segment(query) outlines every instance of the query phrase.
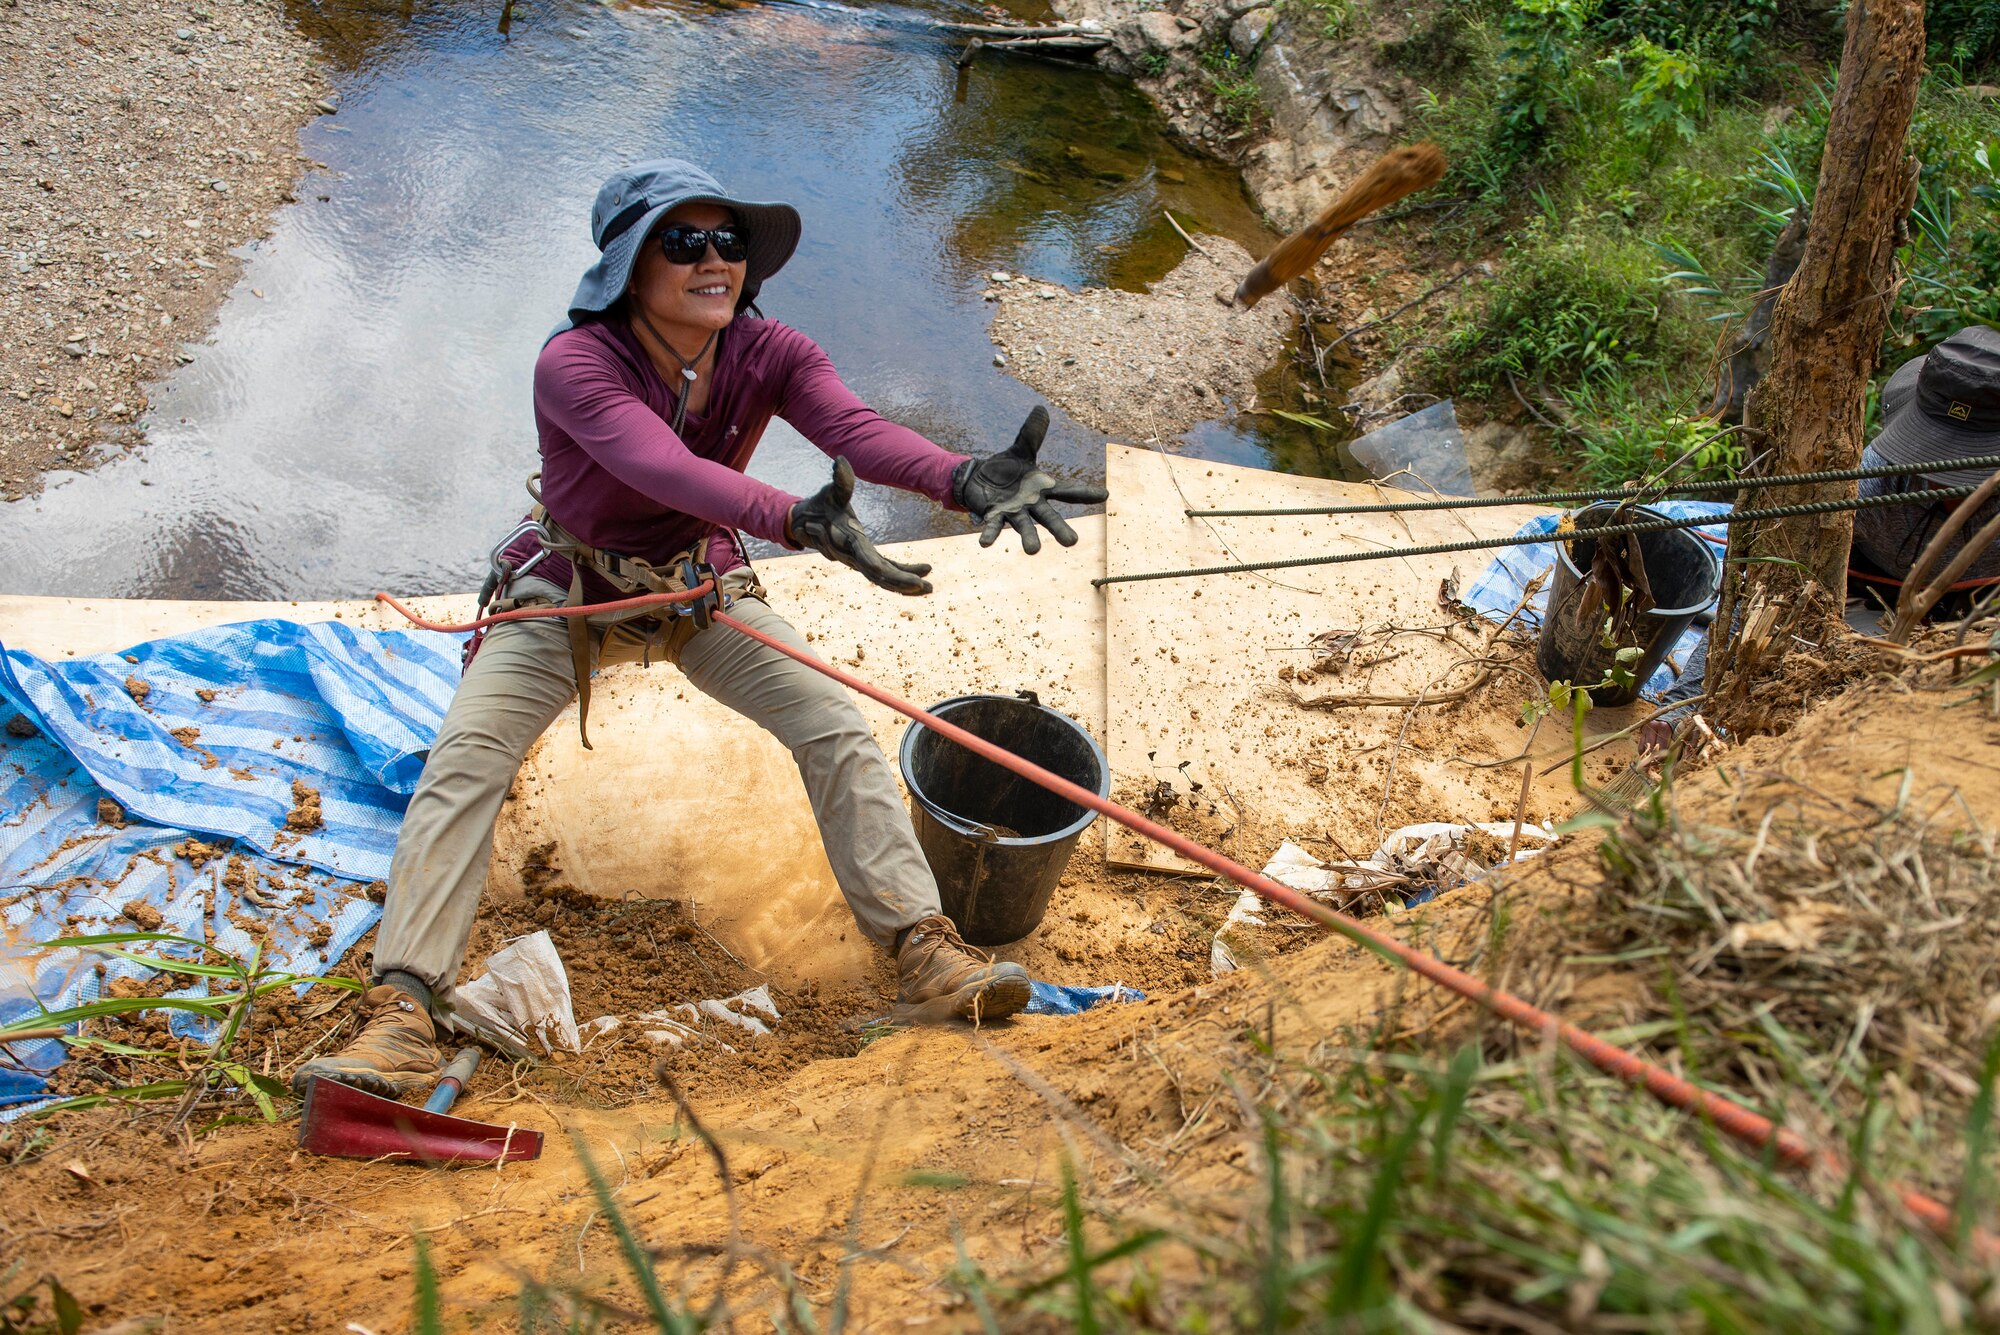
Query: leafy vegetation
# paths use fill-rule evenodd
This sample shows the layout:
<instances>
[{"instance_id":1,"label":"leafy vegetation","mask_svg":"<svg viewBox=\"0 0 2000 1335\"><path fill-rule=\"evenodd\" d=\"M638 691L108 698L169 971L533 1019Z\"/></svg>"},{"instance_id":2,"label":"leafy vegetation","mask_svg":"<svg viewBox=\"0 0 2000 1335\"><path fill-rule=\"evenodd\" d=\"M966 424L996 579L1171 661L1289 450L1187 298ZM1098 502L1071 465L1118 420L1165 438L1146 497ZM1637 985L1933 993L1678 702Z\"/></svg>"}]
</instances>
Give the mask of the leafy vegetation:
<instances>
[{"instance_id":1,"label":"leafy vegetation","mask_svg":"<svg viewBox=\"0 0 2000 1335\"><path fill-rule=\"evenodd\" d=\"M1987 0L1928 0L1925 8L1930 61L1935 65L1949 65L1967 73L1990 72L2000 64L2000 9Z\"/></svg>"},{"instance_id":2,"label":"leafy vegetation","mask_svg":"<svg viewBox=\"0 0 2000 1335\"><path fill-rule=\"evenodd\" d=\"M1202 50L1200 61L1211 92L1224 119L1237 131L1248 131L1263 123L1266 113L1248 61L1226 44L1217 44Z\"/></svg>"},{"instance_id":3,"label":"leafy vegetation","mask_svg":"<svg viewBox=\"0 0 2000 1335\"><path fill-rule=\"evenodd\" d=\"M1338 38L1346 34L1354 15L1354 0L1302 0L1305 9L1314 17L1319 34L1328 39Z\"/></svg>"},{"instance_id":4,"label":"leafy vegetation","mask_svg":"<svg viewBox=\"0 0 2000 1335\"><path fill-rule=\"evenodd\" d=\"M21 1284L21 1263L16 1261L0 1277L0 1291L13 1290L0 1299L0 1335L77 1335L83 1324L83 1308L67 1288L53 1275L40 1276L25 1284Z\"/></svg>"},{"instance_id":5,"label":"leafy vegetation","mask_svg":"<svg viewBox=\"0 0 2000 1335\"><path fill-rule=\"evenodd\" d=\"M269 969L258 946L243 960L197 939L161 932L118 932L61 938L45 944L46 951L78 949L144 966L185 988L187 979L218 989L205 995L109 995L66 1008L41 1011L0 1029L0 1039L11 1030L132 1019L158 1013L191 1015L214 1034L202 1048L153 1049L106 1037L77 1035L63 1040L73 1054L114 1061L129 1071L163 1066L182 1073L178 1076L109 1086L96 1092L55 1100L31 1110L36 1118L103 1105L163 1099L178 1099L173 1120L179 1126L199 1109L222 1112L226 1120L245 1102L263 1121L276 1122L290 1093L284 1082L254 1069L235 1050L261 997L309 983L358 992L361 984L350 979L300 975ZM25 1139L18 1148L0 1142L10 1161L32 1153ZM152 947L150 951L130 951L132 944Z\"/></svg>"},{"instance_id":6,"label":"leafy vegetation","mask_svg":"<svg viewBox=\"0 0 2000 1335\"><path fill-rule=\"evenodd\" d=\"M1383 55L1426 84L1419 117L1454 165L1438 193L1457 202L1433 228L1436 241L1465 253L1486 253L1495 234L1507 237L1494 281L1465 291L1442 334L1425 334L1427 379L1515 418L1530 414L1557 433L1562 470L1612 484L1679 455L1700 441L1715 367L1756 296L1778 231L1812 201L1841 32L1826 16L1782 0L1723 6L1692 0L1442 0L1419 29ZM1928 7L1933 68L1922 88L1909 148L1923 165L1918 201L1898 260L1905 278L1884 345L1883 374L1969 322L2000 322L2000 103L1965 85L2000 68L2000 6L1953 0ZM1700 452L1704 471L1721 472L1737 462L1728 443Z\"/></svg>"}]
</instances>

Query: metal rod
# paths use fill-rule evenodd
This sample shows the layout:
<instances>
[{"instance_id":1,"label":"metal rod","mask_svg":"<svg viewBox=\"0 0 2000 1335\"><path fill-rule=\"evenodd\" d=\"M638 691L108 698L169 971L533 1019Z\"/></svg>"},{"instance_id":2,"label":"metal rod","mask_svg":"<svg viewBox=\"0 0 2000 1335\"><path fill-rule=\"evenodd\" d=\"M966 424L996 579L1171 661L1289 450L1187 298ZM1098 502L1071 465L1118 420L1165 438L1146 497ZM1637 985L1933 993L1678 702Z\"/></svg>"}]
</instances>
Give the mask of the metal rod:
<instances>
[{"instance_id":1,"label":"metal rod","mask_svg":"<svg viewBox=\"0 0 2000 1335\"><path fill-rule=\"evenodd\" d=\"M1793 517L1888 506L1963 499L1977 488L1967 486L1872 497L1807 503L1683 519L1664 519L1571 530L1532 537L1477 539L1431 545L1333 554L1322 556L1102 577L1090 581L1095 588L1110 584L1261 571L1455 553L1571 540L1585 537L1614 536Z\"/></svg>"},{"instance_id":2,"label":"metal rod","mask_svg":"<svg viewBox=\"0 0 2000 1335\"><path fill-rule=\"evenodd\" d=\"M1264 517L1390 513L1600 500L1641 499L1641 491L1609 488L1495 497L1449 498L1416 502L1264 509L1186 509L1186 517ZM1793 486L1937 472L1942 460L1921 463L1877 465L1853 469L1679 484L1655 490L1654 495L1670 492L1721 493L1780 486ZM2000 454L1949 461L1953 471L1970 468L2000 468Z\"/></svg>"}]
</instances>

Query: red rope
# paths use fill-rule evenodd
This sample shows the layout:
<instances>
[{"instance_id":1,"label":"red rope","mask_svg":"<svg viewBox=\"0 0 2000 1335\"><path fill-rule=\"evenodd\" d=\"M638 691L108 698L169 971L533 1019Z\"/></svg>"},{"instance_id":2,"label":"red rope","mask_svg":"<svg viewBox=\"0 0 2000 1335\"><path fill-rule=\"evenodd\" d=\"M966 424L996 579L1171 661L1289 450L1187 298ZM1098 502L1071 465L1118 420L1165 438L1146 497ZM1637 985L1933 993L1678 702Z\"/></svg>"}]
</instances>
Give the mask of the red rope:
<instances>
[{"instance_id":1,"label":"red rope","mask_svg":"<svg viewBox=\"0 0 2000 1335\"><path fill-rule=\"evenodd\" d=\"M2000 577L1977 577L1961 580L1946 587L1948 592L1959 592L1987 588L2000 583ZM1901 589L1906 582L1889 576L1861 571L1850 567L1847 573L1850 578Z\"/></svg>"},{"instance_id":2,"label":"red rope","mask_svg":"<svg viewBox=\"0 0 2000 1335\"><path fill-rule=\"evenodd\" d=\"M1701 1114L1738 1141L1760 1152L1769 1150L1788 1167L1803 1168L1817 1163L1838 1174L1847 1171L1837 1155L1818 1149L1764 1117L1697 1086L1668 1071L1419 950L1315 901L1132 811L718 611L714 619L888 707L985 758L1077 804L1096 811L1274 902L1374 950L1391 955L1419 974L1529 1030L1557 1035L1568 1047L1605 1072L1642 1086L1668 1105ZM1896 1194L1910 1212L1946 1238L1953 1236L1953 1218L1946 1206L1911 1188L1895 1187ZM2000 1240L1975 1227L1972 1240L1987 1257L2000 1257Z\"/></svg>"},{"instance_id":3,"label":"red rope","mask_svg":"<svg viewBox=\"0 0 2000 1335\"><path fill-rule=\"evenodd\" d=\"M705 580L699 586L681 593L653 593L610 602L569 607L532 607L494 614L466 623L450 625L429 621L419 616L390 594L378 590L374 597L393 608L413 624L425 630L447 633L465 633L507 621L581 616L690 602L703 597L713 589L713 581Z\"/></svg>"},{"instance_id":4,"label":"red rope","mask_svg":"<svg viewBox=\"0 0 2000 1335\"><path fill-rule=\"evenodd\" d=\"M965 748L1081 806L1094 810L1232 881L1335 932L1397 960L1420 975L1534 1033L1551 1034L1602 1071L1643 1087L1667 1105L1699 1114L1739 1142L1760 1153L1767 1151L1789 1168L1820 1166L1840 1176L1848 1169L1837 1153L1817 1148L1772 1121L1500 989L1274 881L1190 839L752 627L717 609L712 618L913 720ZM455 627L424 621L386 592L375 596L424 629L458 632L508 620L583 615L694 600L710 592L712 581L681 594L654 594L607 603L567 608L529 608L496 615ZM1898 1185L1892 1189L1906 1210L1948 1240L1955 1234L1950 1209L1915 1189ZM1969 1239L1984 1259L2000 1259L2000 1238L1975 1225Z\"/></svg>"},{"instance_id":5,"label":"red rope","mask_svg":"<svg viewBox=\"0 0 2000 1335\"><path fill-rule=\"evenodd\" d=\"M1861 571L1850 566L1846 573L1849 578L1899 589L1903 587L1904 581L1888 576ZM1960 592L1991 587L2000 583L2000 576L1963 579L1949 586L1947 592ZM1690 530L1712 545L1726 548L1729 543L1726 537L1713 535L1699 529Z\"/></svg>"}]
</instances>

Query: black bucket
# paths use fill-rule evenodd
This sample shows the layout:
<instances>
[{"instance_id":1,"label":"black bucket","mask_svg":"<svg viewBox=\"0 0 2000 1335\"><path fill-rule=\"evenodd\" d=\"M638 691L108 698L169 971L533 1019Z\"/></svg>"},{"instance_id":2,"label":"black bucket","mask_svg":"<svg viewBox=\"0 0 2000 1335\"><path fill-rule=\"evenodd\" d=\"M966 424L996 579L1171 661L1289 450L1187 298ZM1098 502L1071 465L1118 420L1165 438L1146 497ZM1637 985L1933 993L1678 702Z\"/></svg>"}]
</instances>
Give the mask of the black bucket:
<instances>
[{"instance_id":1,"label":"black bucket","mask_svg":"<svg viewBox=\"0 0 2000 1335\"><path fill-rule=\"evenodd\" d=\"M1655 606L1636 618L1619 645L1607 649L1602 638L1606 608L1581 626L1575 615L1585 587L1584 578L1596 551L1596 540L1579 536L1558 544L1554 583L1542 621L1536 665L1546 679L1586 687L1596 686L1615 663L1618 648L1638 647L1642 652L1631 666L1633 683L1625 688L1606 686L1590 691L1594 704L1613 706L1628 704L1691 623L1717 595L1721 563L1708 542L1689 529L1636 534ZM1599 502L1576 513L1577 530L1605 526L1618 513L1617 523L1640 522L1668 517L1645 507Z\"/></svg>"},{"instance_id":2,"label":"black bucket","mask_svg":"<svg viewBox=\"0 0 2000 1335\"><path fill-rule=\"evenodd\" d=\"M916 723L905 732L900 753L902 774L912 798L915 831L939 887L943 910L970 944L988 946L1017 941L1037 928L1077 841L1096 814L1050 792ZM1031 700L1005 696L979 695L954 698L932 707L933 714L1104 797L1109 793L1109 766L1098 744L1074 721Z\"/></svg>"}]
</instances>

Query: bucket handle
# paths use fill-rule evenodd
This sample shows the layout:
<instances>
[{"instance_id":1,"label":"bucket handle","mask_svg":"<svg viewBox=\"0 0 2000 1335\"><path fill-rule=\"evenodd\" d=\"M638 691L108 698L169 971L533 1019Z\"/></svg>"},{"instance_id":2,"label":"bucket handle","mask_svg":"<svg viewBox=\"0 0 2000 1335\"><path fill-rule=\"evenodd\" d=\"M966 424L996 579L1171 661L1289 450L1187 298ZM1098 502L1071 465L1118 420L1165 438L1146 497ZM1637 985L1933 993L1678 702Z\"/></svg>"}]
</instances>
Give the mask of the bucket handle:
<instances>
[{"instance_id":1,"label":"bucket handle","mask_svg":"<svg viewBox=\"0 0 2000 1335\"><path fill-rule=\"evenodd\" d=\"M977 840L977 850L969 887L962 912L967 924L975 921L978 901L983 885L984 862L989 849L997 844L1002 836L994 827L980 822L967 821L968 834Z\"/></svg>"}]
</instances>

